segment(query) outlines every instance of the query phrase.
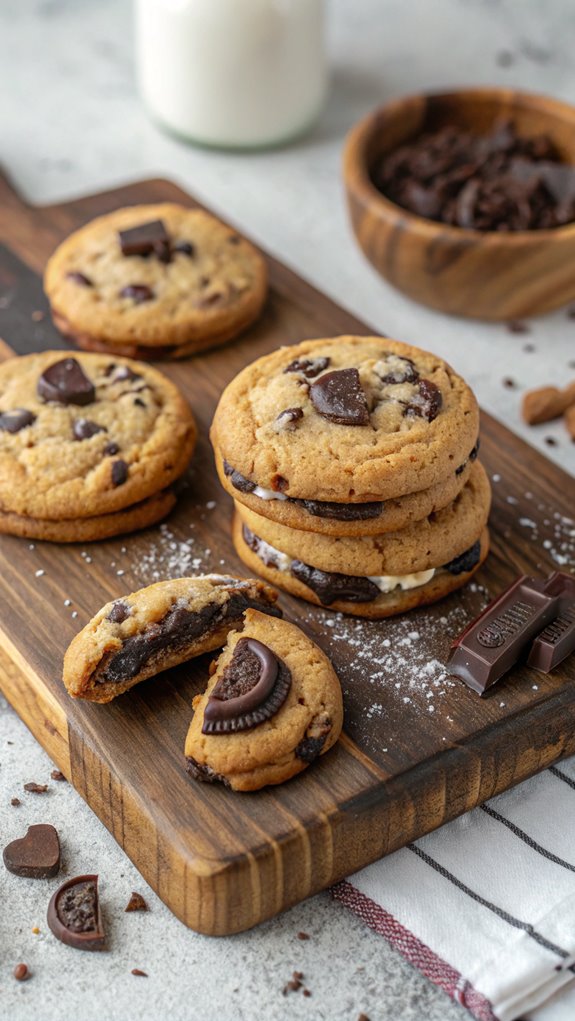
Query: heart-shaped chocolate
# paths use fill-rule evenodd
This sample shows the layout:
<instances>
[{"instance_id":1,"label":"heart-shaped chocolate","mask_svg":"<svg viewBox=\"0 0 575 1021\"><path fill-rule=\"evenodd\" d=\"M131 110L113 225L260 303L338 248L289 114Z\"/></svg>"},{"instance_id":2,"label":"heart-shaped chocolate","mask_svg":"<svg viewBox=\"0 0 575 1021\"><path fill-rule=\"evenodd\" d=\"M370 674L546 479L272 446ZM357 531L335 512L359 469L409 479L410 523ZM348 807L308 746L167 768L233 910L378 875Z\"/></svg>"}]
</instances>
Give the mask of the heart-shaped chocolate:
<instances>
[{"instance_id":1,"label":"heart-shaped chocolate","mask_svg":"<svg viewBox=\"0 0 575 1021\"><path fill-rule=\"evenodd\" d=\"M4 864L9 871L16 875L31 878L50 878L56 876L60 867L60 844L57 831L51 824L37 824L29 827L26 836L13 841L6 846L3 853Z\"/></svg>"}]
</instances>

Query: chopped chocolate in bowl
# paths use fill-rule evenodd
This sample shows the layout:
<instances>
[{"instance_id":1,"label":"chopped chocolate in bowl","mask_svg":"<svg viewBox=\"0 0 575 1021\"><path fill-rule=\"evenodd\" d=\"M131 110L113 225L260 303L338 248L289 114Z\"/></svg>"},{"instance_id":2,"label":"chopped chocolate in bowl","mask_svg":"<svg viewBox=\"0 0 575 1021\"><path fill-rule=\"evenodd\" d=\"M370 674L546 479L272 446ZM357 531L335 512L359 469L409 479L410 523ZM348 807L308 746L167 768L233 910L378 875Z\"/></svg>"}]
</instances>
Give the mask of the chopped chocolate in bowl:
<instances>
[{"instance_id":1,"label":"chopped chocolate in bowl","mask_svg":"<svg viewBox=\"0 0 575 1021\"><path fill-rule=\"evenodd\" d=\"M575 167L562 161L559 153L549 138L541 134L530 137L520 135L510 120L497 120L488 134L481 135L453 124L422 134L384 156L373 173L373 182L382 194L409 211L425 218L468 229L484 231L521 231L556 227L575 221Z\"/></svg>"}]
</instances>

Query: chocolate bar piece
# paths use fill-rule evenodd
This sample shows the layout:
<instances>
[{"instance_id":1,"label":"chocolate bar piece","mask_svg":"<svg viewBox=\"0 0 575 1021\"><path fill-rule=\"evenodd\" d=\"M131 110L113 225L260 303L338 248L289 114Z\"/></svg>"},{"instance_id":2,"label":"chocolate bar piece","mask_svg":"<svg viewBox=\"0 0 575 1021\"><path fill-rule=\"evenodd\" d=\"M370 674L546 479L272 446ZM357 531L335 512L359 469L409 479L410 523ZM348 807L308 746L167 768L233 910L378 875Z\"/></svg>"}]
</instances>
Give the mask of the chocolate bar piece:
<instances>
[{"instance_id":1,"label":"chocolate bar piece","mask_svg":"<svg viewBox=\"0 0 575 1021\"><path fill-rule=\"evenodd\" d=\"M98 875L82 875L68 880L54 893L50 901L47 914L47 922L53 934L62 942L74 948L90 951L102 949L105 944L105 933L103 929L97 887Z\"/></svg>"},{"instance_id":2,"label":"chocolate bar piece","mask_svg":"<svg viewBox=\"0 0 575 1021\"><path fill-rule=\"evenodd\" d=\"M559 612L555 619L534 639L526 665L544 673L549 673L554 669L568 656L575 651L575 577L559 572L555 572L550 577L546 587L549 594L556 594L560 597Z\"/></svg>"},{"instance_id":3,"label":"chocolate bar piece","mask_svg":"<svg viewBox=\"0 0 575 1021\"><path fill-rule=\"evenodd\" d=\"M121 250L124 256L137 256L146 257L154 253L162 262L168 263L171 257L170 248L170 240L163 223L160 219L123 231L118 232Z\"/></svg>"},{"instance_id":4,"label":"chocolate bar piece","mask_svg":"<svg viewBox=\"0 0 575 1021\"><path fill-rule=\"evenodd\" d=\"M449 670L481 695L495 683L518 661L531 642L557 615L560 599L559 595L546 591L550 581L522 575L492 603L482 613L453 643L448 663Z\"/></svg>"}]
</instances>

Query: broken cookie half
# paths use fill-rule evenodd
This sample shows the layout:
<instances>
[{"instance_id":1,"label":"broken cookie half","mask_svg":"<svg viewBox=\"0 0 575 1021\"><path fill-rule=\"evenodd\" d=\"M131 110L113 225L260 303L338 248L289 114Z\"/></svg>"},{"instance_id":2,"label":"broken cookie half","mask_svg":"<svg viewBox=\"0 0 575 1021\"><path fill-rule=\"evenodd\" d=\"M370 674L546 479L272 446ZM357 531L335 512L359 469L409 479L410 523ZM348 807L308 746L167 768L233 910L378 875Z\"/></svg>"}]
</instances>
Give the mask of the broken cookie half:
<instances>
[{"instance_id":1,"label":"broken cookie half","mask_svg":"<svg viewBox=\"0 0 575 1021\"><path fill-rule=\"evenodd\" d=\"M243 613L251 607L259 610L267 621L268 615L282 616L276 605L277 592L268 585L252 579L245 580L219 575L206 575L159 582L106 604L72 641L64 657L63 680L68 692L74 697L105 703L142 681L194 657L221 647L230 631L243 628Z\"/></svg>"},{"instance_id":2,"label":"broken cookie half","mask_svg":"<svg viewBox=\"0 0 575 1021\"><path fill-rule=\"evenodd\" d=\"M230 633L224 650L214 665L207 690L193 700L194 716L186 738L185 751L188 771L195 779L210 782L219 781L236 791L253 791L270 784L278 784L294 776L334 745L340 735L343 719L342 695L339 680L328 658L297 626L249 608L244 615L243 631Z\"/></svg>"}]
</instances>

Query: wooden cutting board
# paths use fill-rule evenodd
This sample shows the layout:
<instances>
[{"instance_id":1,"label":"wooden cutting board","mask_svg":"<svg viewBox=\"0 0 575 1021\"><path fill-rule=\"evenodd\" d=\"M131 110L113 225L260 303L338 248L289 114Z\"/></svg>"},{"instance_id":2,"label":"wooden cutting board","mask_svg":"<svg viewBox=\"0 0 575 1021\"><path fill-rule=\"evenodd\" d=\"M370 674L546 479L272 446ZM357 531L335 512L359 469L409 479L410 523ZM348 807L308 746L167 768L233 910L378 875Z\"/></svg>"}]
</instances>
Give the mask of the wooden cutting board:
<instances>
[{"instance_id":1,"label":"wooden cutting board","mask_svg":"<svg viewBox=\"0 0 575 1021\"><path fill-rule=\"evenodd\" d=\"M481 458L494 479L493 552L473 584L436 606L389 622L371 623L340 617L282 595L285 616L300 623L331 656L345 688L345 734L337 746L304 774L283 786L248 795L194 782L184 771L183 748L192 698L206 684L207 657L144 683L106 707L71 701L60 681L63 652L75 633L107 601L163 577L212 570L246 574L232 547L229 534L231 503L218 484L206 435L220 390L249 361L279 345L339 333L372 331L271 257L271 295L263 320L239 341L195 359L162 367L185 390L200 423L201 439L186 488L166 527L89 546L61 546L0 536L0 686L18 713L172 911L189 926L207 934L225 934L248 928L429 831L567 755L575 752L575 658L547 677L519 667L484 700L447 675L443 666L451 639L480 608L520 572L546 572L575 563L572 480L487 415L483 415ZM0 183L0 336L17 354L66 345L50 323L39 278L48 255L62 237L94 216L127 204L171 200L193 206L193 200L169 182L144 182L65 204L33 210L22 203L5 181Z\"/></svg>"}]
</instances>

